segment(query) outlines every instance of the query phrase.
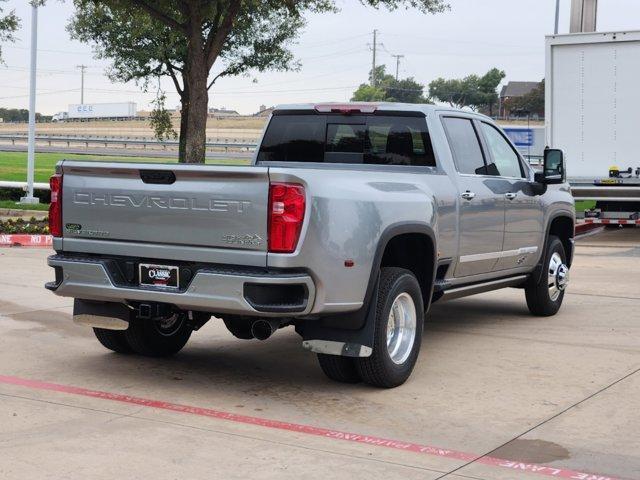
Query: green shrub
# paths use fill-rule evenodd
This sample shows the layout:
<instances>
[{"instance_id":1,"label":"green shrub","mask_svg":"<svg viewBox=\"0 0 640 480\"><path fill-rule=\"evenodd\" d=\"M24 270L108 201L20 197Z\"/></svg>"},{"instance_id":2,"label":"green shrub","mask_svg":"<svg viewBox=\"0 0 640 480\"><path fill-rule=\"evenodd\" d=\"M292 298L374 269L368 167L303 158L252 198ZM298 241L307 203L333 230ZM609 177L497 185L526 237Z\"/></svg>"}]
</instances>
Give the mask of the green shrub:
<instances>
[{"instance_id":1,"label":"green shrub","mask_svg":"<svg viewBox=\"0 0 640 480\"><path fill-rule=\"evenodd\" d=\"M38 220L34 217L32 217L28 220L21 218L13 219L9 219L5 221L0 221L0 233L5 234L49 234L48 219Z\"/></svg>"}]
</instances>

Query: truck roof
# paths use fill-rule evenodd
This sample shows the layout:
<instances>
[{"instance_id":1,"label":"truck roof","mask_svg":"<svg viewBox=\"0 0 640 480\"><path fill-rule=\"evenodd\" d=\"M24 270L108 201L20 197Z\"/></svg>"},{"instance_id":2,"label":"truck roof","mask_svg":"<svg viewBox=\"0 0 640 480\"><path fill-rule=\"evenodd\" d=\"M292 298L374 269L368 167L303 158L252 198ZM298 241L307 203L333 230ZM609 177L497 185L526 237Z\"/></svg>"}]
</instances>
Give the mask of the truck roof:
<instances>
[{"instance_id":1,"label":"truck roof","mask_svg":"<svg viewBox=\"0 0 640 480\"><path fill-rule=\"evenodd\" d=\"M283 111L287 111L330 110L334 109L338 110L347 110L352 109L355 111L361 108L365 113L367 110L376 111L393 111L420 112L427 114L436 111L447 111L478 115L483 117L485 116L474 112L445 106L428 104L416 104L392 102L322 102L316 103L282 104L278 105L274 108L274 112Z\"/></svg>"}]
</instances>

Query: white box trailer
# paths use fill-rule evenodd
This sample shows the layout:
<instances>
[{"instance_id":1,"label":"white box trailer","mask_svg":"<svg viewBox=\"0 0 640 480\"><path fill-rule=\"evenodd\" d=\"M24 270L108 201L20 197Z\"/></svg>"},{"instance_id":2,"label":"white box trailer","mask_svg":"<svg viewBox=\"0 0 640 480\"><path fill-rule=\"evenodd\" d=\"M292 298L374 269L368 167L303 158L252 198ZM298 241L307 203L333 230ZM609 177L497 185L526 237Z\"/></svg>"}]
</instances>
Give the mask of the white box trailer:
<instances>
[{"instance_id":1,"label":"white box trailer","mask_svg":"<svg viewBox=\"0 0 640 480\"><path fill-rule=\"evenodd\" d=\"M583 33L548 36L546 42L546 142L550 147L563 149L566 155L567 175L577 200L597 200L597 210L591 213L601 219L623 220L615 223L634 223L640 218L640 50L640 30L627 32Z\"/></svg>"},{"instance_id":2,"label":"white box trailer","mask_svg":"<svg viewBox=\"0 0 640 480\"><path fill-rule=\"evenodd\" d=\"M137 111L135 102L121 102L119 103L103 103L81 104L73 104L69 105L69 119L107 119L130 118L136 117Z\"/></svg>"}]
</instances>

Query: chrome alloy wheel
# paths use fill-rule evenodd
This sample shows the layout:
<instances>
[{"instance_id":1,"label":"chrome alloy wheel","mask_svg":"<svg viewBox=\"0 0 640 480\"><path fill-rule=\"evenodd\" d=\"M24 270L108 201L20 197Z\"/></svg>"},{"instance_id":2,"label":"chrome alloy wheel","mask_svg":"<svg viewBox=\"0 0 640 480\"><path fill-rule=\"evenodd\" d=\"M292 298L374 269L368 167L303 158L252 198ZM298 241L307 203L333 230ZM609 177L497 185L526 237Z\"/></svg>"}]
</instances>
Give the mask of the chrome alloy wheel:
<instances>
[{"instance_id":1,"label":"chrome alloy wheel","mask_svg":"<svg viewBox=\"0 0 640 480\"><path fill-rule=\"evenodd\" d=\"M562 292L567 286L569 282L569 267L562 262L562 259L559 253L555 252L551 257L548 270L548 276L549 296L552 301L556 301Z\"/></svg>"},{"instance_id":2,"label":"chrome alloy wheel","mask_svg":"<svg viewBox=\"0 0 640 480\"><path fill-rule=\"evenodd\" d=\"M411 296L407 293L403 292L396 297L391 308L387 324L387 348L389 356L394 363L399 365L404 363L411 354L416 336L417 320L416 310L414 302Z\"/></svg>"}]
</instances>

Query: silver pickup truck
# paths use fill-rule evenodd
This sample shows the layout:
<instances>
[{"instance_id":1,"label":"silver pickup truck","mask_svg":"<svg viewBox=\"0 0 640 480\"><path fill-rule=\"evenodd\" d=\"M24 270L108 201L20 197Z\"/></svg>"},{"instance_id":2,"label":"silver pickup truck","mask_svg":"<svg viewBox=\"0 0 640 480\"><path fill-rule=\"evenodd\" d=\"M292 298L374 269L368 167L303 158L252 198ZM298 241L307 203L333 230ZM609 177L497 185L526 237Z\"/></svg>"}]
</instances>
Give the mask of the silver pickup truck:
<instances>
[{"instance_id":1,"label":"silver pickup truck","mask_svg":"<svg viewBox=\"0 0 640 480\"><path fill-rule=\"evenodd\" d=\"M562 151L546 150L543 171L535 173L492 119L474 113L427 105L355 104L281 105L271 117L250 166L106 163L62 161L51 180L52 196L50 226L56 253L48 259L56 278L45 286L55 294L75 298L74 321L92 327L101 344L116 352L165 357L182 349L192 333L213 317L238 338L264 340L280 328L294 325L304 348L317 353L322 370L333 380L394 387L408 379L419 353L425 316L431 303L507 287L523 288L528 306L533 315L552 315L559 311L568 282L573 250L575 208L565 176Z\"/></svg>"}]
</instances>

